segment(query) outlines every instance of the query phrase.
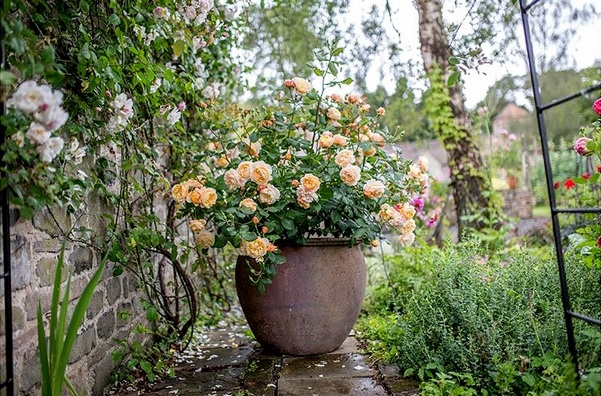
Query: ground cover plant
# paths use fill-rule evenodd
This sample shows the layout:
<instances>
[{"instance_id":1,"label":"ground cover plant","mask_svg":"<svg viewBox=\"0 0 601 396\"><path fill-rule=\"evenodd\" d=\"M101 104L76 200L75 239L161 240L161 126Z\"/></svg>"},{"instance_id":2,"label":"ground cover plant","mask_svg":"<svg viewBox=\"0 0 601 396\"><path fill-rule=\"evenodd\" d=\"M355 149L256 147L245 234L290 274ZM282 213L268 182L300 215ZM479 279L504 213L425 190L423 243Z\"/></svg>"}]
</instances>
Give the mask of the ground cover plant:
<instances>
[{"instance_id":1,"label":"ground cover plant","mask_svg":"<svg viewBox=\"0 0 601 396\"><path fill-rule=\"evenodd\" d=\"M598 394L601 390L600 363L601 332L589 325L576 322L577 346L581 354L580 364L584 370L581 383L577 383L569 360L555 259L550 248L524 248L490 257L476 238L467 242L440 250L425 246L411 249L387 260L387 281L372 290L366 304L367 314L361 318L358 328L370 351L376 359L397 363L405 375L419 377L422 381L422 393L429 395L449 394L458 395L485 394L513 395L540 394ZM601 303L600 271L570 260L568 266L572 303L585 313L598 316Z\"/></svg>"}]
</instances>

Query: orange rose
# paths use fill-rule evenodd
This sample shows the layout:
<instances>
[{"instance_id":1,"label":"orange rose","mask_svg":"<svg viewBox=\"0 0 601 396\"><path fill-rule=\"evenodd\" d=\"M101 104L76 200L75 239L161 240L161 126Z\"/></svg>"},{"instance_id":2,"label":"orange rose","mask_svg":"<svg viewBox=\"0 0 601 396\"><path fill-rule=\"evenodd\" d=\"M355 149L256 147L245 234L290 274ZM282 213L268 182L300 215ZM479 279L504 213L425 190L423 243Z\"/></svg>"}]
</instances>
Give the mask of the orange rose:
<instances>
[{"instance_id":1,"label":"orange rose","mask_svg":"<svg viewBox=\"0 0 601 396\"><path fill-rule=\"evenodd\" d=\"M212 247L215 241L215 235L211 232L205 229L200 230L200 231L195 233L195 243L201 248L207 248Z\"/></svg>"},{"instance_id":2,"label":"orange rose","mask_svg":"<svg viewBox=\"0 0 601 396\"><path fill-rule=\"evenodd\" d=\"M333 144L340 146L346 146L348 142L348 138L345 137L345 136L338 134L337 134L333 136Z\"/></svg>"},{"instance_id":3,"label":"orange rose","mask_svg":"<svg viewBox=\"0 0 601 396\"><path fill-rule=\"evenodd\" d=\"M240 176L237 170L233 169L229 169L224 175L224 181L227 186L231 189L237 189L243 186L244 182Z\"/></svg>"},{"instance_id":4,"label":"orange rose","mask_svg":"<svg viewBox=\"0 0 601 396\"><path fill-rule=\"evenodd\" d=\"M311 174L305 174L300 180L300 182L305 189L309 192L314 192L318 190L320 186L320 180L315 176Z\"/></svg>"},{"instance_id":5,"label":"orange rose","mask_svg":"<svg viewBox=\"0 0 601 396\"><path fill-rule=\"evenodd\" d=\"M258 238L253 241L249 241L243 240L242 242L244 255L246 255L256 259L262 258L267 253L267 249L270 244L269 240L265 238Z\"/></svg>"},{"instance_id":6,"label":"orange rose","mask_svg":"<svg viewBox=\"0 0 601 396\"><path fill-rule=\"evenodd\" d=\"M384 194L385 188L384 184L382 182L375 180L372 179L367 182L364 186L364 195L369 198L371 199L375 199L380 197Z\"/></svg>"},{"instance_id":7,"label":"orange rose","mask_svg":"<svg viewBox=\"0 0 601 396\"><path fill-rule=\"evenodd\" d=\"M416 212L416 210L414 206L408 203L404 203L398 210L398 212L402 215L405 220L409 220L413 218Z\"/></svg>"},{"instance_id":8,"label":"orange rose","mask_svg":"<svg viewBox=\"0 0 601 396\"><path fill-rule=\"evenodd\" d=\"M342 116L339 110L333 107L330 107L327 112L327 117L334 121L338 121L341 117Z\"/></svg>"},{"instance_id":9,"label":"orange rose","mask_svg":"<svg viewBox=\"0 0 601 396\"><path fill-rule=\"evenodd\" d=\"M246 181L250 179L252 166L252 162L248 161L243 161L238 165L237 170L238 173L241 179L241 180Z\"/></svg>"},{"instance_id":10,"label":"orange rose","mask_svg":"<svg viewBox=\"0 0 601 396\"><path fill-rule=\"evenodd\" d=\"M260 191L259 196L259 200L260 202L265 204L270 205L276 202L280 197L280 191L274 186L270 184L266 184L268 185Z\"/></svg>"},{"instance_id":11,"label":"orange rose","mask_svg":"<svg viewBox=\"0 0 601 396\"><path fill-rule=\"evenodd\" d=\"M337 154L335 158L335 162L338 166L342 167L346 167L347 165L351 164L355 161L355 157L352 150L345 149L343 150L342 150Z\"/></svg>"},{"instance_id":12,"label":"orange rose","mask_svg":"<svg viewBox=\"0 0 601 396\"><path fill-rule=\"evenodd\" d=\"M206 224L206 220L204 219L200 219L196 220L192 220L189 222L189 226L192 231L194 232L198 232L204 229L205 229Z\"/></svg>"},{"instance_id":13,"label":"orange rose","mask_svg":"<svg viewBox=\"0 0 601 396\"><path fill-rule=\"evenodd\" d=\"M272 167L268 164L263 161L259 161L252 164L251 173L251 179L259 185L266 185L272 178Z\"/></svg>"},{"instance_id":14,"label":"orange rose","mask_svg":"<svg viewBox=\"0 0 601 396\"><path fill-rule=\"evenodd\" d=\"M188 194L188 187L184 184L175 184L172 188L171 192L173 198L176 202L181 203L185 201Z\"/></svg>"},{"instance_id":15,"label":"orange rose","mask_svg":"<svg viewBox=\"0 0 601 396\"><path fill-rule=\"evenodd\" d=\"M300 95L304 95L310 91L312 87L310 82L308 80L298 77L296 77L291 80L294 84L294 88L296 92Z\"/></svg>"},{"instance_id":16,"label":"orange rose","mask_svg":"<svg viewBox=\"0 0 601 396\"><path fill-rule=\"evenodd\" d=\"M334 138L330 132L324 132L320 137L318 141L318 143L319 147L323 148L327 148L331 147L334 142Z\"/></svg>"},{"instance_id":17,"label":"orange rose","mask_svg":"<svg viewBox=\"0 0 601 396\"><path fill-rule=\"evenodd\" d=\"M197 189L199 192L199 205L204 208L209 208L213 206L216 202L217 198L216 190L212 188L208 188L204 187L206 188Z\"/></svg>"},{"instance_id":18,"label":"orange rose","mask_svg":"<svg viewBox=\"0 0 601 396\"><path fill-rule=\"evenodd\" d=\"M256 202L253 199L249 198L245 198L247 199L243 199L239 204L239 207L248 209L253 212L254 212L257 210L257 206Z\"/></svg>"},{"instance_id":19,"label":"orange rose","mask_svg":"<svg viewBox=\"0 0 601 396\"><path fill-rule=\"evenodd\" d=\"M385 108L381 107L380 106L377 110L377 114L381 116L385 115L386 113L386 112Z\"/></svg>"}]
</instances>

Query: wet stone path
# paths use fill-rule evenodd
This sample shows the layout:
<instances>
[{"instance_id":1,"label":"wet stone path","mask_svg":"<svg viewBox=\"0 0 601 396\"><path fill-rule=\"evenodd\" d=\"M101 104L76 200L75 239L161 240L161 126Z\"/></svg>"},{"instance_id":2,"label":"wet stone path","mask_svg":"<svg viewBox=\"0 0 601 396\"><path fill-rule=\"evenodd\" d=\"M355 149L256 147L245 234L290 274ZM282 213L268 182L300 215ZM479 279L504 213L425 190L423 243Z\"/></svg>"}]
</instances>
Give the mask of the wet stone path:
<instances>
[{"instance_id":1,"label":"wet stone path","mask_svg":"<svg viewBox=\"0 0 601 396\"><path fill-rule=\"evenodd\" d=\"M360 353L358 344L354 336L350 335L339 349L328 354L300 357L276 355L264 351L255 341L251 341L245 334L246 327L234 327L229 329L214 330L197 337L196 342L178 357L174 378L160 381L143 391L131 389L125 392L111 393L128 396L140 395L217 396L331 396L342 395L369 396L401 396L418 395L418 383L401 378L395 366L371 366L366 355Z\"/></svg>"}]
</instances>

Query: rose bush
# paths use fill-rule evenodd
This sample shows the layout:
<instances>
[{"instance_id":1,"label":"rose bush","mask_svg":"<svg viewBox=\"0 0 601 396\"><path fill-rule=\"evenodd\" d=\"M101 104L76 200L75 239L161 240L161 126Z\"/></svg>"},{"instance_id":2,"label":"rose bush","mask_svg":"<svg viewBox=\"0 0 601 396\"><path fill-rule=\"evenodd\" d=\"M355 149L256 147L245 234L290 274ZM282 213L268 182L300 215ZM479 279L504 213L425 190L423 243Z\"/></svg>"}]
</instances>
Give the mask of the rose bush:
<instances>
[{"instance_id":1,"label":"rose bush","mask_svg":"<svg viewBox=\"0 0 601 396\"><path fill-rule=\"evenodd\" d=\"M296 78L285 81L277 96L277 105L271 108L240 111L234 129L213 127L207 149L211 154L185 177L172 187L172 198L179 203L180 216L191 218L190 224L199 248L221 248L230 243L240 254L252 257L260 264L260 270L254 274L253 280L262 291L275 274L276 265L286 261L277 250L281 244L303 245L307 238L329 236L349 239L349 244L361 243L377 245L385 229L398 234L394 240L401 245L410 245L415 237L415 198L427 193L428 183L427 160L414 165L394 151L394 146L383 150L392 137L380 123L381 108L375 111L357 95L319 94L306 79Z\"/></svg>"}]
</instances>

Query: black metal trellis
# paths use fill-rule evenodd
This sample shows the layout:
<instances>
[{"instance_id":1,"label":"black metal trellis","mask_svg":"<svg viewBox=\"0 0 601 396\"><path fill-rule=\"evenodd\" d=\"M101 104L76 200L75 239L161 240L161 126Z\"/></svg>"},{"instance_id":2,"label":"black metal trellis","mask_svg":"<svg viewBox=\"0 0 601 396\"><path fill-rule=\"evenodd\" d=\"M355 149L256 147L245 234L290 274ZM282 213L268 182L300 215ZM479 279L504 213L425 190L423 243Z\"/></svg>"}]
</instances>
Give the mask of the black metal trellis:
<instances>
[{"instance_id":1,"label":"black metal trellis","mask_svg":"<svg viewBox=\"0 0 601 396\"><path fill-rule=\"evenodd\" d=\"M6 396L12 396L14 392L13 344L12 311L12 297L10 240L10 220L9 211L8 188L4 188L0 192L1 221L2 225L3 264L3 269L0 273L0 277L3 281L4 285L5 327L5 375L5 380L0 383L0 391L6 388ZM0 70L4 70L6 61L5 57L4 44L5 32L2 24L0 24ZM4 126L0 124L0 147L3 147L6 137L6 131ZM4 151L0 149L0 169L2 169L4 164L3 159L4 155ZM4 102L0 101L0 115L4 115L5 109ZM6 176L4 172L0 170L0 179Z\"/></svg>"},{"instance_id":2,"label":"black metal trellis","mask_svg":"<svg viewBox=\"0 0 601 396\"><path fill-rule=\"evenodd\" d=\"M594 91L601 90L601 82L571 95L553 101L547 104L542 103L539 83L536 68L529 21L529 10L544 0L534 0L529 3L525 0L519 0L529 65L529 69L533 92L544 164L546 176L547 188L549 198L557 259L561 293L569 350L577 373L579 373L579 362L574 335L573 318L579 319L592 325L601 325L601 319L592 317L573 311L570 302L566 274L561 235L558 214L601 213L601 208L558 208L556 204L547 137L546 125L543 113L549 109Z\"/></svg>"}]
</instances>

